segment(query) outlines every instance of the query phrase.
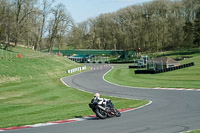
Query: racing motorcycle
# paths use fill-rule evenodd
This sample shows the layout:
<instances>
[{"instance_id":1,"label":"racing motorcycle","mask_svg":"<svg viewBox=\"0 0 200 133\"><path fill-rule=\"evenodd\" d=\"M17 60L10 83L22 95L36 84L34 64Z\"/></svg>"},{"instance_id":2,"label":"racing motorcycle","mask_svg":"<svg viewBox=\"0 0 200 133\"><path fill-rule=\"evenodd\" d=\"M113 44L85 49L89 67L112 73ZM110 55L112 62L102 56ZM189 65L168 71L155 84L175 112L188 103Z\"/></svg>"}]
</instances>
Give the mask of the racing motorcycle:
<instances>
[{"instance_id":1,"label":"racing motorcycle","mask_svg":"<svg viewBox=\"0 0 200 133\"><path fill-rule=\"evenodd\" d=\"M110 101L112 100L107 101L106 104L101 103L101 105L98 99L92 99L90 103L89 102L89 107L91 108L98 118L103 119L110 117L115 117L113 116L120 117L121 115L121 114L115 107L114 109L114 104Z\"/></svg>"}]
</instances>

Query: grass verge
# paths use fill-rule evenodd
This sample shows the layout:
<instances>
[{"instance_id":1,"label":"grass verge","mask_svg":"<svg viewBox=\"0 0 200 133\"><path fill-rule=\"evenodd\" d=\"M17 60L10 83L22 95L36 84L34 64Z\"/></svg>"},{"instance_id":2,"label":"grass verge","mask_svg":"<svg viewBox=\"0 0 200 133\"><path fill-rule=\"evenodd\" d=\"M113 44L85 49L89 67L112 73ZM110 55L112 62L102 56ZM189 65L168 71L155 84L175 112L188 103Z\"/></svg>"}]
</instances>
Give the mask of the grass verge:
<instances>
[{"instance_id":1,"label":"grass verge","mask_svg":"<svg viewBox=\"0 0 200 133\"><path fill-rule=\"evenodd\" d=\"M185 132L188 133L200 133L200 130L193 130L195 131Z\"/></svg>"},{"instance_id":2,"label":"grass verge","mask_svg":"<svg viewBox=\"0 0 200 133\"><path fill-rule=\"evenodd\" d=\"M94 114L88 106L88 104L93 96L92 94L83 92L76 89L65 86L60 80L61 77L71 76L65 70L81 66L80 64L74 63L63 57L49 55L45 54L39 57L37 56L38 52L31 51L29 49L21 48L12 48L12 50L7 51L3 51L4 55L7 55L0 59L0 115L0 128L4 128L8 127L28 125L52 121L61 120ZM145 104L149 101L131 100L124 99L118 98L108 97L114 102L116 107L121 109L126 108L132 107L134 108ZM17 53L21 53L22 56L19 60L17 57L9 56L8 55L14 55ZM31 52L31 57L27 54ZM24 57L26 54L26 58Z\"/></svg>"},{"instance_id":3,"label":"grass verge","mask_svg":"<svg viewBox=\"0 0 200 133\"><path fill-rule=\"evenodd\" d=\"M181 64L192 62L195 62L195 66L181 69L164 73L156 74L135 74L133 69L128 69L128 66L126 65L117 66L109 73L105 76L105 79L111 82L121 85L136 87L155 88L155 87L172 88L191 88L200 89L200 56L195 56L197 57L190 58L183 61L181 61Z\"/></svg>"}]
</instances>

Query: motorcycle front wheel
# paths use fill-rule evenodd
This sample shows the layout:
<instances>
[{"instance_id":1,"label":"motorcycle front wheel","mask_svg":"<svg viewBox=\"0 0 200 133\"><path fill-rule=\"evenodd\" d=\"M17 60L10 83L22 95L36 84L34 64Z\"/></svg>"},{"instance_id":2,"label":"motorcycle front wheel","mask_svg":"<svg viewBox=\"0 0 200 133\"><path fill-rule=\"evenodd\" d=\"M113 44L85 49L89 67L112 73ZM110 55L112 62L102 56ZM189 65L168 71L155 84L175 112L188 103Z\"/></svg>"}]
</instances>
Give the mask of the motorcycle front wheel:
<instances>
[{"instance_id":1,"label":"motorcycle front wheel","mask_svg":"<svg viewBox=\"0 0 200 133\"><path fill-rule=\"evenodd\" d=\"M107 118L107 112L106 112L99 108L98 107L95 111L97 117L101 118L99 119L103 119Z\"/></svg>"}]
</instances>

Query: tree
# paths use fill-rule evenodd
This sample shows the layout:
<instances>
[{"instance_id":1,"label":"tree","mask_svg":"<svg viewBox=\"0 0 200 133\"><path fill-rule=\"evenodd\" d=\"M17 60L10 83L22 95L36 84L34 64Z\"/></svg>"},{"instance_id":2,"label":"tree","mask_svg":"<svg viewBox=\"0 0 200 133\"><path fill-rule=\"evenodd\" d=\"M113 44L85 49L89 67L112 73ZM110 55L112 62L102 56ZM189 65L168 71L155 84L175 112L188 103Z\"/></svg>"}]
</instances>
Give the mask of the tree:
<instances>
[{"instance_id":1,"label":"tree","mask_svg":"<svg viewBox=\"0 0 200 133\"><path fill-rule=\"evenodd\" d=\"M50 20L48 28L49 28L49 32L48 43L49 43L48 47L48 51L51 52L52 52L54 46L53 43L55 41L54 39L58 38L59 35L59 39L67 27L71 24L73 24L73 22L72 18L69 13L66 12L65 7L64 5L60 4L59 4L55 6L56 7L52 9L53 18L50 19L52 20ZM60 33L60 35L58 34ZM66 26L63 26L64 25Z\"/></svg>"},{"instance_id":2,"label":"tree","mask_svg":"<svg viewBox=\"0 0 200 133\"><path fill-rule=\"evenodd\" d=\"M198 47L200 47L200 7L197 12L196 17L194 23L194 44Z\"/></svg>"},{"instance_id":3,"label":"tree","mask_svg":"<svg viewBox=\"0 0 200 133\"><path fill-rule=\"evenodd\" d=\"M185 22L185 26L183 27L184 31L184 40L185 46L189 51L189 49L193 44L193 24L189 21L188 20Z\"/></svg>"},{"instance_id":4,"label":"tree","mask_svg":"<svg viewBox=\"0 0 200 133\"><path fill-rule=\"evenodd\" d=\"M18 42L20 38L20 37L25 30L26 29L24 29L27 24L26 24L28 17L32 14L36 12L36 8L33 6L36 4L36 0L14 0L14 3L15 7L14 5L15 13L15 31L14 35L15 33L14 40L15 45L16 47Z\"/></svg>"},{"instance_id":5,"label":"tree","mask_svg":"<svg viewBox=\"0 0 200 133\"><path fill-rule=\"evenodd\" d=\"M38 29L38 34L37 41L34 46L34 49L37 50L39 46L39 50L41 49L41 45L42 39L44 35L44 31L46 20L49 13L50 15L51 4L52 6L53 1L43 0L42 3L42 8L40 14L41 16L40 25Z\"/></svg>"}]
</instances>

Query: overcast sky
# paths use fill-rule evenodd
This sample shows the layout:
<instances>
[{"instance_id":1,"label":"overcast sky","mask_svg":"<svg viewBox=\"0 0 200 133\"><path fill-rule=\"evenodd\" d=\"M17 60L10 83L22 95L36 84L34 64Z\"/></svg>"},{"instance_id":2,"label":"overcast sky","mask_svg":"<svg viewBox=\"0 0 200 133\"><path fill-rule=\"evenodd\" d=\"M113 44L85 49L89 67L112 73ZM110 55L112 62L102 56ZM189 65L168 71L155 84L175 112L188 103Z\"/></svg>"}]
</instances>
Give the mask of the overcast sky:
<instances>
[{"instance_id":1,"label":"overcast sky","mask_svg":"<svg viewBox=\"0 0 200 133\"><path fill-rule=\"evenodd\" d=\"M67 9L71 14L73 18L77 23L85 20L89 18L92 18L97 16L101 14L102 13L109 13L114 12L120 9L121 8L131 5L136 4L142 4L142 3L151 1L153 0L56 0L56 3L61 3L65 5Z\"/></svg>"}]
</instances>

